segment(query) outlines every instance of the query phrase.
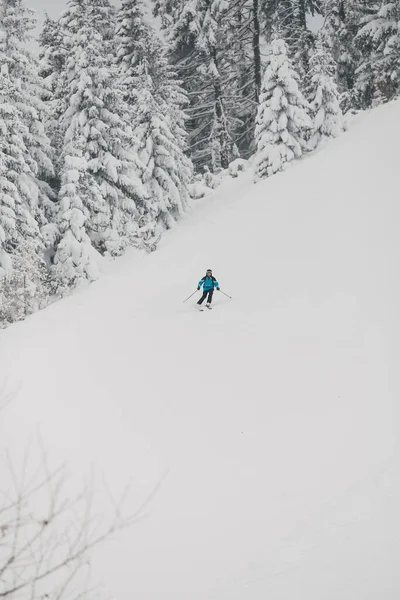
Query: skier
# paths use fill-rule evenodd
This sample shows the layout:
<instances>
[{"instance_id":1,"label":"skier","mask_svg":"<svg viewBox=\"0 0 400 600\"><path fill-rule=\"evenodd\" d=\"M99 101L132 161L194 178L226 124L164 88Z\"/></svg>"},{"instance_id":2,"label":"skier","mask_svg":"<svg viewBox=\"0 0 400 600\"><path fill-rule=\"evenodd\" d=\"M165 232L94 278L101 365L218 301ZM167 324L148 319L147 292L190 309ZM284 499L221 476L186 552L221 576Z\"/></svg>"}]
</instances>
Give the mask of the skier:
<instances>
[{"instance_id":1,"label":"skier","mask_svg":"<svg viewBox=\"0 0 400 600\"><path fill-rule=\"evenodd\" d=\"M211 309L211 304L214 290L215 288L219 291L220 289L219 284L215 277L213 277L211 269L208 269L205 276L199 281L197 290L200 290L201 286L203 286L203 295L197 303L200 307L208 295L206 306Z\"/></svg>"}]
</instances>

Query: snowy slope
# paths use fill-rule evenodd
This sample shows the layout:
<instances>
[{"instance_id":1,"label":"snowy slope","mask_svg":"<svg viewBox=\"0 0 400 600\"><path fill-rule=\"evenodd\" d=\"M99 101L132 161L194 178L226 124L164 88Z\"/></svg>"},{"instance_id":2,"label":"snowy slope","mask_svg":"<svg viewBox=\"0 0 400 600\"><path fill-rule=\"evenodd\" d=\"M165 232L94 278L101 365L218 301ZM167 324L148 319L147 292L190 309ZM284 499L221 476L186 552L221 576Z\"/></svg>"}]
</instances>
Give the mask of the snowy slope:
<instances>
[{"instance_id":1,"label":"snowy slope","mask_svg":"<svg viewBox=\"0 0 400 600\"><path fill-rule=\"evenodd\" d=\"M134 483L131 504L133 510L160 479L166 476L144 520L98 552L93 575L104 582L104 591L120 600L266 600L396 600L400 597L399 434L399 391L400 221L398 152L400 103L392 103L358 119L346 135L284 173L254 186L247 174L225 185L213 196L199 202L192 214L163 240L159 251L143 258L133 254L114 263L101 281L0 334L0 366L7 390L16 390L16 400L3 411L1 440L17 450L38 424L53 457L67 456L76 470L96 461L116 491L131 479ZM214 310L200 313L183 301L209 266L233 300L217 295Z\"/></svg>"}]
</instances>

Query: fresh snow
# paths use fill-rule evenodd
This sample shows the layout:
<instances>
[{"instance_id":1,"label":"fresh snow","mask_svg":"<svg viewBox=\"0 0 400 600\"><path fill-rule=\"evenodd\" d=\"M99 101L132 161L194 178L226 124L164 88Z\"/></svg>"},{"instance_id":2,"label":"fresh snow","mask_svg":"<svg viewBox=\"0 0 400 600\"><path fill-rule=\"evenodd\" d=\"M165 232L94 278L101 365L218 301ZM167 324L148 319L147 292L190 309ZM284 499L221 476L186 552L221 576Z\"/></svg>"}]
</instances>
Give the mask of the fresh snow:
<instances>
[{"instance_id":1,"label":"fresh snow","mask_svg":"<svg viewBox=\"0 0 400 600\"><path fill-rule=\"evenodd\" d=\"M198 201L193 213L164 236L158 251L146 257L132 251L112 265L99 281L0 334L0 361L4 390L15 397L2 411L0 438L16 455L38 429L53 462L66 456L75 474L97 465L116 495L131 481L129 511L134 511L157 484L161 483L142 520L98 550L92 562L93 580L102 582L102 594L121 600L397 600L400 595L400 480L398 439L400 262L399 225L400 221L398 151L400 102L396 102L354 119L350 130L321 151L296 162L288 170L254 186L250 171L222 184L214 194ZM182 304L207 268L212 268L230 299L216 292L213 310L200 315L194 308L197 296Z\"/></svg>"}]
</instances>

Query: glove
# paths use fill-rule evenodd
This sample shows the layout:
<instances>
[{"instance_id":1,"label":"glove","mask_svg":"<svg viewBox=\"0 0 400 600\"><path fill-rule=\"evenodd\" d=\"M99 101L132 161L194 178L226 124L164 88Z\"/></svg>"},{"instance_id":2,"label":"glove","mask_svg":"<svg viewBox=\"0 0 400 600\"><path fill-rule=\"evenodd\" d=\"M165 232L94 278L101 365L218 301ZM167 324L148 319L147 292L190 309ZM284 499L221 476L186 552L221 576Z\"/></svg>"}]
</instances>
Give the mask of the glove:
<instances>
[{"instance_id":1,"label":"glove","mask_svg":"<svg viewBox=\"0 0 400 600\"><path fill-rule=\"evenodd\" d=\"M197 287L198 292L200 289L200 287Z\"/></svg>"},{"instance_id":2,"label":"glove","mask_svg":"<svg viewBox=\"0 0 400 600\"><path fill-rule=\"evenodd\" d=\"M217 287L217 290L220 291L220 289L221 288Z\"/></svg>"}]
</instances>

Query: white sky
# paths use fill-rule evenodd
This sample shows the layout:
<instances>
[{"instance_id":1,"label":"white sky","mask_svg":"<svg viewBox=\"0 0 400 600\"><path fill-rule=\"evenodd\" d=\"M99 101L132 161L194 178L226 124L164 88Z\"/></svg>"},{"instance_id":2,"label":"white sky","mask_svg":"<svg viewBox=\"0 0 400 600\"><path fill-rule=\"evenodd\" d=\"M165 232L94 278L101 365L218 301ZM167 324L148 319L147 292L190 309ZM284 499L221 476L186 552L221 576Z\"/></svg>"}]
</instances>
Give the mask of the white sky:
<instances>
[{"instance_id":1,"label":"white sky","mask_svg":"<svg viewBox=\"0 0 400 600\"><path fill-rule=\"evenodd\" d=\"M57 18L66 7L66 1L62 0L26 0L25 5L35 11L38 24L35 34L38 35L40 31L41 26L44 19L45 12L47 12L51 18ZM29 45L30 49L34 51L38 50L37 40L33 40Z\"/></svg>"},{"instance_id":2,"label":"white sky","mask_svg":"<svg viewBox=\"0 0 400 600\"><path fill-rule=\"evenodd\" d=\"M26 0L26 6L32 9L36 12L36 16L40 24L44 18L45 11L47 11L51 18L55 18L59 16L66 6L66 1L62 0Z\"/></svg>"},{"instance_id":3,"label":"white sky","mask_svg":"<svg viewBox=\"0 0 400 600\"><path fill-rule=\"evenodd\" d=\"M323 23L323 19L324 18L319 15L311 16L313 15L308 15L308 18L307 22L308 26L311 31L316 32L322 27Z\"/></svg>"},{"instance_id":4,"label":"white sky","mask_svg":"<svg viewBox=\"0 0 400 600\"><path fill-rule=\"evenodd\" d=\"M35 10L38 18L42 20L45 11L47 11L51 17L55 18L59 15L66 6L66 2L63 0L32 0L26 3L27 6Z\"/></svg>"}]
</instances>

